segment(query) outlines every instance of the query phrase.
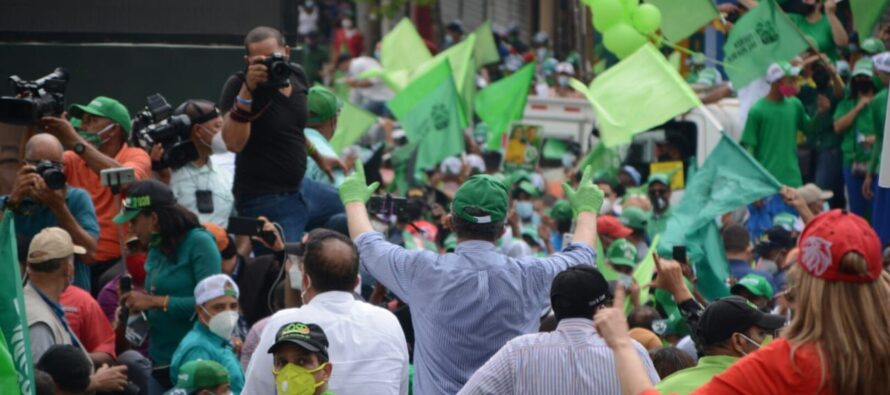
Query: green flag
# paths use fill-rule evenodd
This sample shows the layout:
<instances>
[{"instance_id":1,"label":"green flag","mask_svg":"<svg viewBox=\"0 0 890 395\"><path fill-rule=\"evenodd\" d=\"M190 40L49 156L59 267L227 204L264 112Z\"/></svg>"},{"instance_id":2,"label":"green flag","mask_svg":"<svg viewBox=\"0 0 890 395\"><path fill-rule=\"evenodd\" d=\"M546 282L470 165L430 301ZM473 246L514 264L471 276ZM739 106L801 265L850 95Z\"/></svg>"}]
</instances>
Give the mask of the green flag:
<instances>
[{"instance_id":1,"label":"green flag","mask_svg":"<svg viewBox=\"0 0 890 395\"><path fill-rule=\"evenodd\" d=\"M633 135L655 127L692 108L702 104L689 86L658 50L650 44L646 44L634 53L595 78L588 89L578 80L571 80L571 86L584 94L593 106L602 139L608 148L631 143Z\"/></svg>"},{"instance_id":2,"label":"green flag","mask_svg":"<svg viewBox=\"0 0 890 395\"><path fill-rule=\"evenodd\" d=\"M661 235L656 235L653 239L649 247L649 249L644 259L638 263L633 273L633 277L639 286L640 287L639 302L640 306L644 304L650 299L648 284L652 281L652 277L655 272L655 262L653 253L657 250L658 245L660 241Z\"/></svg>"},{"instance_id":3,"label":"green flag","mask_svg":"<svg viewBox=\"0 0 890 395\"><path fill-rule=\"evenodd\" d=\"M852 12L854 25L856 30L859 33L860 41L872 35L875 26L882 16L890 3L888 0L850 0L850 8Z\"/></svg>"},{"instance_id":4,"label":"green flag","mask_svg":"<svg viewBox=\"0 0 890 395\"><path fill-rule=\"evenodd\" d=\"M600 142L595 148L588 153L578 164L578 169L584 169L589 165L593 167L594 173L600 173L604 174L610 179L617 179L617 174L621 161L619 153L613 148L606 147L604 143Z\"/></svg>"},{"instance_id":5,"label":"green flag","mask_svg":"<svg viewBox=\"0 0 890 395\"><path fill-rule=\"evenodd\" d=\"M510 76L501 79L487 86L478 93L475 98L475 112L488 128L487 144L490 151L500 149L502 136L513 121L521 120L525 109L531 82L535 72L535 62L531 62Z\"/></svg>"},{"instance_id":6,"label":"green flag","mask_svg":"<svg viewBox=\"0 0 890 395\"><path fill-rule=\"evenodd\" d=\"M473 101L476 91L476 71L474 57L474 46L477 38L471 34L456 44L450 47L422 65L415 71L412 77L412 81L420 76L425 74L431 69L436 67L445 60L449 62L457 91L460 96L460 103L461 117L460 128L466 128L472 120L473 110Z\"/></svg>"},{"instance_id":7,"label":"green flag","mask_svg":"<svg viewBox=\"0 0 890 395\"><path fill-rule=\"evenodd\" d=\"M474 54L476 61L476 67L480 68L489 64L500 62L500 55L495 42L492 32L491 21L487 20L481 24L472 34L476 36L476 41L474 49Z\"/></svg>"},{"instance_id":8,"label":"green flag","mask_svg":"<svg viewBox=\"0 0 890 395\"><path fill-rule=\"evenodd\" d=\"M724 47L724 62L728 64L725 69L733 85L737 89L744 87L754 80L764 76L770 65L774 63L788 61L802 52L808 47L806 42L794 24L772 0L761 0L758 6L749 11L737 21L730 31Z\"/></svg>"},{"instance_id":9,"label":"green flag","mask_svg":"<svg viewBox=\"0 0 890 395\"><path fill-rule=\"evenodd\" d=\"M662 17L661 31L666 38L672 42L678 42L688 37L713 20L720 16L712 0L645 0L646 2L656 6L661 11Z\"/></svg>"},{"instance_id":10,"label":"green flag","mask_svg":"<svg viewBox=\"0 0 890 395\"><path fill-rule=\"evenodd\" d=\"M688 183L681 202L673 210L659 246L659 254L670 256L673 246L685 244L690 262L694 265L699 278L698 287L704 297L712 300L725 294L728 269L719 232L714 221L720 215L770 195L777 193L781 187L780 183L731 138L724 134L721 140Z\"/></svg>"},{"instance_id":11,"label":"green flag","mask_svg":"<svg viewBox=\"0 0 890 395\"><path fill-rule=\"evenodd\" d=\"M5 340L4 345L12 355L15 368L18 389L24 394L33 395L35 391L34 384L34 375L27 321L22 290L21 275L19 267L13 215L10 211L6 210L0 223L0 330ZM0 374L6 374L0 367Z\"/></svg>"},{"instance_id":12,"label":"green flag","mask_svg":"<svg viewBox=\"0 0 890 395\"><path fill-rule=\"evenodd\" d=\"M401 70L414 70L432 57L426 45L409 18L403 18L393 29L384 36L381 42L380 52L381 62L384 70L389 73Z\"/></svg>"},{"instance_id":13,"label":"green flag","mask_svg":"<svg viewBox=\"0 0 890 395\"><path fill-rule=\"evenodd\" d=\"M0 331L0 393L5 394L17 394L22 393L18 383L17 376L18 376L12 356L8 349L7 343L2 331Z\"/></svg>"},{"instance_id":14,"label":"green flag","mask_svg":"<svg viewBox=\"0 0 890 395\"><path fill-rule=\"evenodd\" d=\"M618 274L611 266L606 263L605 258L605 253L602 242L599 237L597 237L596 244L596 266L603 276L607 281L614 281L618 279Z\"/></svg>"},{"instance_id":15,"label":"green flag","mask_svg":"<svg viewBox=\"0 0 890 395\"><path fill-rule=\"evenodd\" d=\"M331 147L338 153L344 148L353 144L372 126L377 122L377 116L356 106L347 101L343 101L343 106L338 117L336 128L330 142Z\"/></svg>"},{"instance_id":16,"label":"green flag","mask_svg":"<svg viewBox=\"0 0 890 395\"><path fill-rule=\"evenodd\" d=\"M435 166L446 157L464 152L464 137L460 123L460 102L451 73L451 67L447 59L437 65L415 79L389 102L388 106L404 128L410 143L418 143L415 169L424 169Z\"/></svg>"}]
</instances>

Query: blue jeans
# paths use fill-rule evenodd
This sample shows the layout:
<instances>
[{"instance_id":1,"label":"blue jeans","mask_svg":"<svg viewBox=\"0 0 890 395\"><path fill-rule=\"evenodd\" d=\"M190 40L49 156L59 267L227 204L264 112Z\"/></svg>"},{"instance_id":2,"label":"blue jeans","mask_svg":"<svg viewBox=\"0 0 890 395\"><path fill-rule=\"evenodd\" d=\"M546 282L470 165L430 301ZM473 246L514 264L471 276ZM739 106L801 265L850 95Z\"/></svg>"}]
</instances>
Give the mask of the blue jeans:
<instances>
[{"instance_id":1,"label":"blue jeans","mask_svg":"<svg viewBox=\"0 0 890 395\"><path fill-rule=\"evenodd\" d=\"M340 199L338 191L334 186L322 183L309 179L303 179L300 188L300 192L308 208L308 220L305 227L306 232L316 228L326 228L334 230L341 231L345 222L345 209Z\"/></svg>"},{"instance_id":2,"label":"blue jeans","mask_svg":"<svg viewBox=\"0 0 890 395\"><path fill-rule=\"evenodd\" d=\"M862 186L864 182L864 177L856 177L852 175L852 169L848 166L843 166L843 175L847 191L849 210L850 211L864 218L868 218L869 202L862 196ZM873 181L873 192L877 183Z\"/></svg>"},{"instance_id":3,"label":"blue jeans","mask_svg":"<svg viewBox=\"0 0 890 395\"><path fill-rule=\"evenodd\" d=\"M844 195L844 185L842 155L839 149L831 149L829 150L821 151L817 153L814 183L822 189L834 192L834 196L830 201L832 208L842 208L845 202Z\"/></svg>"},{"instance_id":4,"label":"blue jeans","mask_svg":"<svg viewBox=\"0 0 890 395\"><path fill-rule=\"evenodd\" d=\"M890 242L890 188L876 187L874 196L872 199L872 225L879 237L881 241L882 246L887 246ZM878 184L878 178L876 174L873 179L873 184Z\"/></svg>"},{"instance_id":5,"label":"blue jeans","mask_svg":"<svg viewBox=\"0 0 890 395\"><path fill-rule=\"evenodd\" d=\"M309 218L307 205L300 192L293 192L258 196L239 201L236 206L239 216L254 218L264 216L271 221L279 224L283 228L285 242L295 242L300 241Z\"/></svg>"}]
</instances>

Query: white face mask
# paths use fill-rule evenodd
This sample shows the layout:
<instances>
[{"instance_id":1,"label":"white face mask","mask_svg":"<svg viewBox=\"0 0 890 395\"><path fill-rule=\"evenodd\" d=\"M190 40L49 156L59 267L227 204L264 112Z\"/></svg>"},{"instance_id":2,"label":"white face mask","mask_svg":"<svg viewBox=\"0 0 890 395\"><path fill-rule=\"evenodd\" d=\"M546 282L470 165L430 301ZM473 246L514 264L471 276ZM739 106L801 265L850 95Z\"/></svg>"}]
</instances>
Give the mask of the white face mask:
<instances>
[{"instance_id":1,"label":"white face mask","mask_svg":"<svg viewBox=\"0 0 890 395\"><path fill-rule=\"evenodd\" d=\"M219 154L223 153L228 152L225 141L223 140L223 136L221 131L215 131L206 128L202 126L198 126L203 130L214 133L210 144L207 143L199 139L204 145L211 149L211 154Z\"/></svg>"},{"instance_id":2,"label":"white face mask","mask_svg":"<svg viewBox=\"0 0 890 395\"><path fill-rule=\"evenodd\" d=\"M600 214L603 215L612 213L613 205L613 203L608 199L604 199L602 205L600 209Z\"/></svg>"},{"instance_id":3,"label":"white face mask","mask_svg":"<svg viewBox=\"0 0 890 395\"><path fill-rule=\"evenodd\" d=\"M342 27L347 30L352 28L353 26L352 21L348 19L344 19L341 24Z\"/></svg>"},{"instance_id":4,"label":"white face mask","mask_svg":"<svg viewBox=\"0 0 890 395\"><path fill-rule=\"evenodd\" d=\"M236 327L239 317L238 311L226 310L211 317L207 324L211 332L222 338L227 340L231 337L235 327ZM210 314L202 305L201 307L206 313Z\"/></svg>"},{"instance_id":5,"label":"white face mask","mask_svg":"<svg viewBox=\"0 0 890 395\"><path fill-rule=\"evenodd\" d=\"M289 281L291 289L298 290L302 289L301 282L303 274L299 266L298 260L293 258L289 258L292 262L291 266L288 270Z\"/></svg>"},{"instance_id":6,"label":"white face mask","mask_svg":"<svg viewBox=\"0 0 890 395\"><path fill-rule=\"evenodd\" d=\"M776 274L778 271L778 265L774 260L766 259L761 258L759 266L758 264L759 269L769 272L771 274Z\"/></svg>"}]
</instances>

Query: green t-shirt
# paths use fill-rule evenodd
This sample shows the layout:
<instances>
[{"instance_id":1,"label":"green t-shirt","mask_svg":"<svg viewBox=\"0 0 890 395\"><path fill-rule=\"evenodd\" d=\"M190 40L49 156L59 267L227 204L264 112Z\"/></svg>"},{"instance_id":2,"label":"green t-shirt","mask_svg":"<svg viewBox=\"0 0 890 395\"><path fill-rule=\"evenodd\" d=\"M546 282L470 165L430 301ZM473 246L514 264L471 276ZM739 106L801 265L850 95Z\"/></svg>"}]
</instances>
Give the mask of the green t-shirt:
<instances>
[{"instance_id":1,"label":"green t-shirt","mask_svg":"<svg viewBox=\"0 0 890 395\"><path fill-rule=\"evenodd\" d=\"M728 356L705 356L700 358L696 366L678 371L663 379L660 383L655 386L656 390L663 394L669 394L686 395L691 393L711 380L711 378L725 371L734 363L740 359L738 357Z\"/></svg>"},{"instance_id":2,"label":"green t-shirt","mask_svg":"<svg viewBox=\"0 0 890 395\"><path fill-rule=\"evenodd\" d=\"M647 234L650 239L654 239L655 235L661 234L665 232L667 226L667 222L670 217L672 213L672 207L668 207L666 211L659 215L654 213L654 210L649 213L646 226Z\"/></svg>"},{"instance_id":3,"label":"green t-shirt","mask_svg":"<svg viewBox=\"0 0 890 395\"><path fill-rule=\"evenodd\" d=\"M849 166L856 162L866 162L870 159L871 149L866 149L862 142L865 137L874 134L874 124L872 111L867 108L859 112L851 126L846 130L842 131L843 139L842 143L843 161L844 165ZM845 97L838 105L834 114L835 121L848 113L855 107L858 100L850 97Z\"/></svg>"},{"instance_id":4,"label":"green t-shirt","mask_svg":"<svg viewBox=\"0 0 890 395\"><path fill-rule=\"evenodd\" d=\"M806 145L818 151L825 151L840 148L842 140L842 136L834 132L833 127L833 112L839 101L835 98L831 88L819 89L809 85L804 85L797 96L801 101L808 115L813 118L812 130L806 136ZM818 95L821 94L828 98L831 103L831 109L822 113L818 113Z\"/></svg>"},{"instance_id":5,"label":"green t-shirt","mask_svg":"<svg viewBox=\"0 0 890 395\"><path fill-rule=\"evenodd\" d=\"M195 303L194 290L198 282L207 277L221 272L221 258L214 237L201 227L187 232L172 257L164 254L156 247L150 247L145 265L146 274L145 289L149 294L169 297L166 311L159 309L148 310L146 314L150 328L151 338L149 345L149 354L156 367L170 364L172 355L182 339L192 328L192 318L195 312Z\"/></svg>"},{"instance_id":6,"label":"green t-shirt","mask_svg":"<svg viewBox=\"0 0 890 395\"><path fill-rule=\"evenodd\" d=\"M803 130L806 134L810 129L810 119L800 101L796 97L782 99L778 102L763 98L756 103L750 108L741 140L742 144L748 147L754 158L780 182L791 187L798 187L802 185L801 174L798 161L796 134L798 130Z\"/></svg>"},{"instance_id":7,"label":"green t-shirt","mask_svg":"<svg viewBox=\"0 0 890 395\"><path fill-rule=\"evenodd\" d=\"M804 35L812 37L819 51L827 55L832 61L837 60L837 50L830 24L827 17L823 15L819 20L813 23L809 22L804 15L789 13L788 16L797 26Z\"/></svg>"},{"instance_id":8,"label":"green t-shirt","mask_svg":"<svg viewBox=\"0 0 890 395\"><path fill-rule=\"evenodd\" d=\"M884 89L877 94L873 99L870 105L876 138L875 142L872 148L870 163L869 168L871 173L876 173L881 161L881 153L883 145L883 138L888 96L888 90Z\"/></svg>"}]
</instances>

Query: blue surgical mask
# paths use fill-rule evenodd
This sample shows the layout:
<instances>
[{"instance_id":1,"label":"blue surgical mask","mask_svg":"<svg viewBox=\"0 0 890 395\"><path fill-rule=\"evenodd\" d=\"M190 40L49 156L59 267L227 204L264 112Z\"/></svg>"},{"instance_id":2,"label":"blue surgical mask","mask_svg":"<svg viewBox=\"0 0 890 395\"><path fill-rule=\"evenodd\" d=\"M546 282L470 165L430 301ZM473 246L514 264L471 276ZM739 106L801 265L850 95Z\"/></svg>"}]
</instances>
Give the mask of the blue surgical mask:
<instances>
[{"instance_id":1,"label":"blue surgical mask","mask_svg":"<svg viewBox=\"0 0 890 395\"><path fill-rule=\"evenodd\" d=\"M534 210L533 203L529 201L518 201L516 204L516 210L518 215L523 219L528 219L532 217Z\"/></svg>"},{"instance_id":2,"label":"blue surgical mask","mask_svg":"<svg viewBox=\"0 0 890 395\"><path fill-rule=\"evenodd\" d=\"M569 84L569 77L564 75L559 75L557 79L557 84L563 87L570 85Z\"/></svg>"}]
</instances>

